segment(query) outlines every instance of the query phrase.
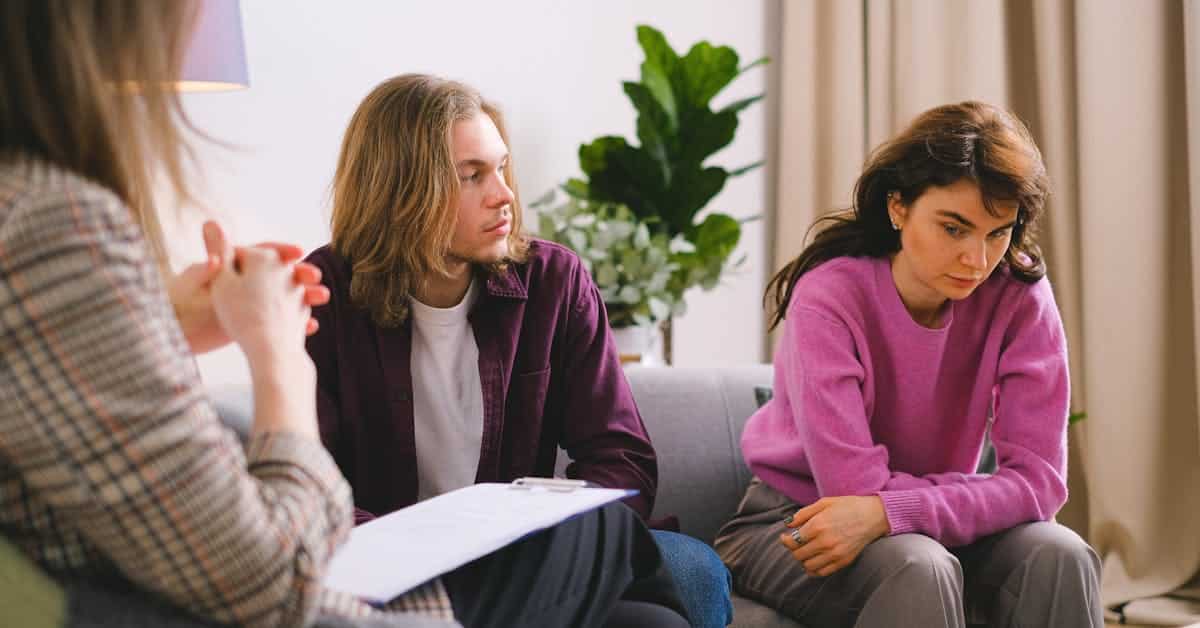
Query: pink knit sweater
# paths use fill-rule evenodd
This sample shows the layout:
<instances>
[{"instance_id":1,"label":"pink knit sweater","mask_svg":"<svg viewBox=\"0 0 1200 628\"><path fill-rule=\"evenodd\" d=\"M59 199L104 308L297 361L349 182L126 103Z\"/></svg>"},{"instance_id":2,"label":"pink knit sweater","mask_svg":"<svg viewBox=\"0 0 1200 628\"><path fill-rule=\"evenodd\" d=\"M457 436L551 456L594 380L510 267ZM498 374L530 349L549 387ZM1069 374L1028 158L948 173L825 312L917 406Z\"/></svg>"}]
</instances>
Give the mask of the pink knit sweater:
<instances>
[{"instance_id":1,"label":"pink knit sweater","mask_svg":"<svg viewBox=\"0 0 1200 628\"><path fill-rule=\"evenodd\" d=\"M810 271L797 282L775 360L775 397L749 419L741 441L745 457L756 476L803 505L825 496L880 495L893 534L921 532L953 548L1024 522L1049 520L1066 500L1066 430L1069 388L1065 335L1049 283L1045 278L1031 285L1013 279L1005 266L997 269L969 298L948 304L939 329L924 328L913 321L897 294L887 258L837 258ZM994 475L974 474L994 403L992 433L1000 467Z\"/></svg>"}]
</instances>

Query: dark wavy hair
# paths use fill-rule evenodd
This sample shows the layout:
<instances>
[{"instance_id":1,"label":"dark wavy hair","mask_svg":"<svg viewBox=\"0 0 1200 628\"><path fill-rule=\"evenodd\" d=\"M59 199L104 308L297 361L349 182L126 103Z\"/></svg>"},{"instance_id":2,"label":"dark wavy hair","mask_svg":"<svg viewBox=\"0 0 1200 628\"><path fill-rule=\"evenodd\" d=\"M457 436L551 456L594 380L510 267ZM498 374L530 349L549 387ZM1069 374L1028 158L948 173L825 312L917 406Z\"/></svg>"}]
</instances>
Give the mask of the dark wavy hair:
<instances>
[{"instance_id":1,"label":"dark wavy hair","mask_svg":"<svg viewBox=\"0 0 1200 628\"><path fill-rule=\"evenodd\" d=\"M1036 239L1038 224L1050 186L1041 154L1024 124L1007 110L986 103L971 101L937 107L918 116L903 132L874 149L854 187L853 207L820 218L808 229L813 241L769 281L764 297L764 306L772 308L771 330L784 319L796 282L802 275L826 261L840 257L882 257L892 255L901 248L899 232L892 228L887 209L888 193L897 193L904 205L909 206L931 186L943 187L965 179L979 185L987 210L996 216L995 201L1017 202L1018 212L1009 247L1001 263L1008 266L1015 278L1031 284L1045 275L1045 264Z\"/></svg>"}]
</instances>

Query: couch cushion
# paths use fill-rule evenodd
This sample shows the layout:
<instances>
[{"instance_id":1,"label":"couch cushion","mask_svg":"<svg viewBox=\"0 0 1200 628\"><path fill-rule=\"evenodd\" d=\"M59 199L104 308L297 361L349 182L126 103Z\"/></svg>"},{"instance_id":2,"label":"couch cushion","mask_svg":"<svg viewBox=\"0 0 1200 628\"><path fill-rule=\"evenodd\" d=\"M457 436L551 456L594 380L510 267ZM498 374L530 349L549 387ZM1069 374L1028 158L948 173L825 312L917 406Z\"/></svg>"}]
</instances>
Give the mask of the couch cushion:
<instances>
[{"instance_id":1,"label":"couch cushion","mask_svg":"<svg viewBox=\"0 0 1200 628\"><path fill-rule=\"evenodd\" d=\"M659 487L654 516L678 515L683 532L710 543L721 526L734 514L751 476L740 451L740 437L746 421L756 408L753 387L770 384L773 372L770 364L740 367L718 368L635 367L627 369L627 375L640 411L658 455L659 467Z\"/></svg>"},{"instance_id":2,"label":"couch cushion","mask_svg":"<svg viewBox=\"0 0 1200 628\"><path fill-rule=\"evenodd\" d=\"M757 407L754 392L755 386L769 386L774 375L770 364L718 368L650 367L632 366L625 372L658 457L659 487L653 517L679 516L682 532L711 543L722 524L732 516L743 495L751 475L741 454L740 439L745 422ZM568 462L565 452L559 451L556 474L562 475Z\"/></svg>"}]
</instances>

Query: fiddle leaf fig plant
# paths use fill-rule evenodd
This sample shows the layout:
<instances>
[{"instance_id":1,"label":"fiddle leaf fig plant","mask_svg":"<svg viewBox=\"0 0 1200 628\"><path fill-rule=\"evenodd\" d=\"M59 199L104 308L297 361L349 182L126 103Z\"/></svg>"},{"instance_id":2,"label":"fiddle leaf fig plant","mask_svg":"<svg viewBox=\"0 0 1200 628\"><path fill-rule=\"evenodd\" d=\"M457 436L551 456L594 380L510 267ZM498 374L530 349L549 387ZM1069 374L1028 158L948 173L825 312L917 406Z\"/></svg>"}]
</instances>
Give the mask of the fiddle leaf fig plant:
<instances>
[{"instance_id":1,"label":"fiddle leaf fig plant","mask_svg":"<svg viewBox=\"0 0 1200 628\"><path fill-rule=\"evenodd\" d=\"M604 212L608 219L628 211L650 234L668 244L671 271L667 284L673 314L682 313L683 293L694 285L711 290L727 270L739 266L745 259L730 260L741 236L742 222L724 213L708 212L702 220L696 220L729 179L763 165L761 161L730 170L707 162L711 156L733 142L740 113L763 98L762 94L746 97L714 109L712 100L746 70L768 61L764 57L742 67L737 53L729 46L715 46L706 41L698 42L680 56L657 29L644 25L637 27L637 38L644 55L639 81L624 81L623 90L636 111L637 144L618 136L603 136L580 146L578 154L584 178L570 179L562 188L577 201L588 202L570 211L588 208Z\"/></svg>"},{"instance_id":2,"label":"fiddle leaf fig plant","mask_svg":"<svg viewBox=\"0 0 1200 628\"><path fill-rule=\"evenodd\" d=\"M746 70L767 61L764 57L740 69L738 55L732 48L699 41L682 57L675 52L660 31L645 25L637 27L637 38L645 54L640 81L624 81L624 91L637 112L637 134L640 145L631 145L625 138L605 135L579 148L580 166L588 178L567 188L583 192L588 198L626 204L640 219L658 218L657 229L672 235L683 234L693 240L696 233L695 217L722 188L729 177L741 175L761 165L762 161L732 170L705 164L709 157L733 141L740 112L763 98L762 94L740 99L714 111L710 103L714 97Z\"/></svg>"}]
</instances>

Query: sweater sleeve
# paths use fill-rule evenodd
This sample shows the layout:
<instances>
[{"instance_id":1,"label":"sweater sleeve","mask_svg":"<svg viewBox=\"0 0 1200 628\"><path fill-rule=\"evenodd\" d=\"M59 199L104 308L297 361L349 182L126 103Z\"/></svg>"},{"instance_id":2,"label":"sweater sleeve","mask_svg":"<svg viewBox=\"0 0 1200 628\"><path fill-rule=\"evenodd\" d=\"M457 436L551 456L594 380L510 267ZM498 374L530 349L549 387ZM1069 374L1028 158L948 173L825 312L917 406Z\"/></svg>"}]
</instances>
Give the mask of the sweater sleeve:
<instances>
[{"instance_id":1,"label":"sweater sleeve","mask_svg":"<svg viewBox=\"0 0 1200 628\"><path fill-rule=\"evenodd\" d=\"M785 320L785 337L775 360L784 362L778 370L794 422L794 428L820 496L871 495L887 486L891 476L887 448L875 442L871 433L862 391L865 377L865 369L858 356L852 335L846 326L811 308L794 305Z\"/></svg>"},{"instance_id":2,"label":"sweater sleeve","mask_svg":"<svg viewBox=\"0 0 1200 628\"><path fill-rule=\"evenodd\" d=\"M1066 501L1066 429L1069 404L1069 381L1065 334L1048 282L1044 279L1026 289L1003 339L997 372L998 402L992 436L999 462L997 473L990 476L947 474L923 478L933 486L886 486L880 490L893 534L919 532L955 547L1024 522L1050 520Z\"/></svg>"}]
</instances>

